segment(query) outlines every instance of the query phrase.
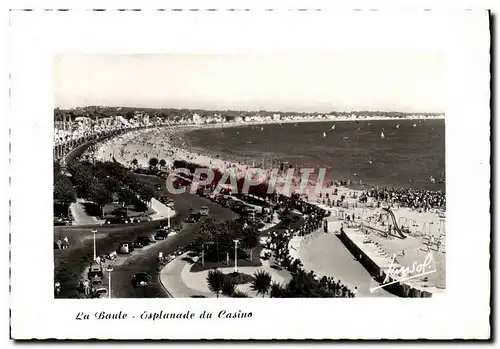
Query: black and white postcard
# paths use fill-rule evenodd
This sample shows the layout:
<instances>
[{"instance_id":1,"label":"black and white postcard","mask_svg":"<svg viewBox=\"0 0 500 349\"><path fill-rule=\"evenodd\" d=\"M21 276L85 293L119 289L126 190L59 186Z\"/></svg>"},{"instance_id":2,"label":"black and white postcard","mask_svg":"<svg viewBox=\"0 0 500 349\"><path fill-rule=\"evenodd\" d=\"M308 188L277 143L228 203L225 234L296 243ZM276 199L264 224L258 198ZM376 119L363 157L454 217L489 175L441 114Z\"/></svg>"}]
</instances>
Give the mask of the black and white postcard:
<instances>
[{"instance_id":1,"label":"black and white postcard","mask_svg":"<svg viewBox=\"0 0 500 349\"><path fill-rule=\"evenodd\" d=\"M13 338L104 339L454 339L485 339L490 337L489 97L489 13L485 11L342 11L11 11L11 22L11 322Z\"/></svg>"}]
</instances>

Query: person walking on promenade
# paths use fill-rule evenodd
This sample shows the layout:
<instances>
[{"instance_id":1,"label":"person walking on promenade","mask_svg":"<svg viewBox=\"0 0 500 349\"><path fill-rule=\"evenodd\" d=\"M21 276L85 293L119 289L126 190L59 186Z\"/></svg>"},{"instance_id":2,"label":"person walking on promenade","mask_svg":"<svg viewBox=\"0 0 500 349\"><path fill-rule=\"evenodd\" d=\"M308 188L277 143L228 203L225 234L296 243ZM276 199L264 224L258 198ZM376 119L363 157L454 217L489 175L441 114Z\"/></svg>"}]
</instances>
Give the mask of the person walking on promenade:
<instances>
[{"instance_id":1,"label":"person walking on promenade","mask_svg":"<svg viewBox=\"0 0 500 349\"><path fill-rule=\"evenodd\" d=\"M87 296L90 294L90 286L89 279L88 281L87 279L83 281L84 294Z\"/></svg>"},{"instance_id":2,"label":"person walking on promenade","mask_svg":"<svg viewBox=\"0 0 500 349\"><path fill-rule=\"evenodd\" d=\"M67 236L65 238L64 236L63 243L63 249L65 249L69 248L69 240Z\"/></svg>"},{"instance_id":3,"label":"person walking on promenade","mask_svg":"<svg viewBox=\"0 0 500 349\"><path fill-rule=\"evenodd\" d=\"M59 282L55 282L54 287L55 298L56 297L58 297L60 293L61 289L61 286Z\"/></svg>"}]
</instances>

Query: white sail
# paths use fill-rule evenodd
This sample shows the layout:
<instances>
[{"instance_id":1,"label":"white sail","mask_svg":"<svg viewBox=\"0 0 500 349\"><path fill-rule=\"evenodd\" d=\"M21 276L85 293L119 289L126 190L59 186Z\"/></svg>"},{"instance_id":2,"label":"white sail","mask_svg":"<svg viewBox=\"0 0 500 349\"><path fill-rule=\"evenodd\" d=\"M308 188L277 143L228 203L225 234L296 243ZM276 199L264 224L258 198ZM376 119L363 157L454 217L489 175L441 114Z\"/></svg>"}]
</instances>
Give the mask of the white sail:
<instances>
[{"instance_id":1,"label":"white sail","mask_svg":"<svg viewBox=\"0 0 500 349\"><path fill-rule=\"evenodd\" d=\"M382 130L380 137L381 137L382 140L383 138L384 140L385 136Z\"/></svg>"},{"instance_id":2,"label":"white sail","mask_svg":"<svg viewBox=\"0 0 500 349\"><path fill-rule=\"evenodd\" d=\"M335 125L332 125L331 129L334 130L335 129Z\"/></svg>"},{"instance_id":3,"label":"white sail","mask_svg":"<svg viewBox=\"0 0 500 349\"><path fill-rule=\"evenodd\" d=\"M416 127L416 124L413 124L413 127Z\"/></svg>"},{"instance_id":4,"label":"white sail","mask_svg":"<svg viewBox=\"0 0 500 349\"><path fill-rule=\"evenodd\" d=\"M323 133L323 137L326 137L326 133L324 131Z\"/></svg>"},{"instance_id":5,"label":"white sail","mask_svg":"<svg viewBox=\"0 0 500 349\"><path fill-rule=\"evenodd\" d=\"M263 129L263 127L261 127L261 132Z\"/></svg>"},{"instance_id":6,"label":"white sail","mask_svg":"<svg viewBox=\"0 0 500 349\"><path fill-rule=\"evenodd\" d=\"M395 127L399 129L400 125L399 124Z\"/></svg>"}]
</instances>

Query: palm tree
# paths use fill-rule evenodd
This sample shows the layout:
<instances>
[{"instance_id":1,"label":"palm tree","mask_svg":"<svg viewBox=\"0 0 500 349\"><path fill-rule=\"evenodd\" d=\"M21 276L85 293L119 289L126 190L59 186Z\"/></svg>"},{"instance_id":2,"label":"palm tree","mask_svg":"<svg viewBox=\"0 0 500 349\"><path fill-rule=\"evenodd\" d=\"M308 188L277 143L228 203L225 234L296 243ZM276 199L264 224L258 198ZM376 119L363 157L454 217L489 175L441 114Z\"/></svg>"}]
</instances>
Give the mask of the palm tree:
<instances>
[{"instance_id":1,"label":"palm tree","mask_svg":"<svg viewBox=\"0 0 500 349\"><path fill-rule=\"evenodd\" d=\"M236 288L235 284L232 279L228 277L224 277L221 290L222 294L228 297L232 297L234 294L236 290Z\"/></svg>"},{"instance_id":2,"label":"palm tree","mask_svg":"<svg viewBox=\"0 0 500 349\"><path fill-rule=\"evenodd\" d=\"M267 272L260 270L258 270L254 275L254 279L252 282L251 288L255 291L257 291L257 294L262 294L263 298L270 288L272 279L270 274Z\"/></svg>"},{"instance_id":3,"label":"palm tree","mask_svg":"<svg viewBox=\"0 0 500 349\"><path fill-rule=\"evenodd\" d=\"M285 292L285 288L280 284L276 282L273 282L270 287L270 297L273 298L282 298Z\"/></svg>"},{"instance_id":4,"label":"palm tree","mask_svg":"<svg viewBox=\"0 0 500 349\"><path fill-rule=\"evenodd\" d=\"M216 294L217 298L219 297L219 294L222 290L224 282L224 275L221 271L217 270L210 270L208 273L207 277L207 281L208 287L210 291Z\"/></svg>"}]
</instances>

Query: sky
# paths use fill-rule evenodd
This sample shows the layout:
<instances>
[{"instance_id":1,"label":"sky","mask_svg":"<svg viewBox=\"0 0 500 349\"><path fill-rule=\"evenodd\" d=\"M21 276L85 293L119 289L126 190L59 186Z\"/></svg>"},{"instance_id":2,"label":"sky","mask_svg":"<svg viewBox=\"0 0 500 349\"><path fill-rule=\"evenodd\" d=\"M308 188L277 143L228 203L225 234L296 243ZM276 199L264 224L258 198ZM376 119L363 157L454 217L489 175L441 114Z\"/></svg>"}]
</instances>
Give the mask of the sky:
<instances>
[{"instance_id":1,"label":"sky","mask_svg":"<svg viewBox=\"0 0 500 349\"><path fill-rule=\"evenodd\" d=\"M53 64L55 96L55 106L64 109L94 105L109 106L124 106L148 108L178 108L220 110L258 110L308 112L348 111L361 110L415 112L444 112L445 96L445 61L442 52L396 51L341 51L337 53L317 54L234 55L168 54L140 55L59 55L54 60Z\"/></svg>"}]
</instances>

